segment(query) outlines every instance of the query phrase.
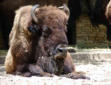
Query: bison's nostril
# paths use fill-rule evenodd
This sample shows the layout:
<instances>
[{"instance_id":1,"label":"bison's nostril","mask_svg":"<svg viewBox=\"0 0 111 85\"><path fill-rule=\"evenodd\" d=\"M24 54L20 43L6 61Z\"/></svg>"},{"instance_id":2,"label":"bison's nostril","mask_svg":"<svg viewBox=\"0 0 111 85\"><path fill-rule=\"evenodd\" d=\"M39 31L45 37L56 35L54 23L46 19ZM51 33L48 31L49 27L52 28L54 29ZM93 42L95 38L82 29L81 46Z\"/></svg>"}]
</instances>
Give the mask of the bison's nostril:
<instances>
[{"instance_id":1,"label":"bison's nostril","mask_svg":"<svg viewBox=\"0 0 111 85\"><path fill-rule=\"evenodd\" d=\"M59 48L58 49L59 52L63 52L63 49Z\"/></svg>"},{"instance_id":2,"label":"bison's nostril","mask_svg":"<svg viewBox=\"0 0 111 85\"><path fill-rule=\"evenodd\" d=\"M68 49L62 48L58 48L58 52L66 52L67 50Z\"/></svg>"}]
</instances>

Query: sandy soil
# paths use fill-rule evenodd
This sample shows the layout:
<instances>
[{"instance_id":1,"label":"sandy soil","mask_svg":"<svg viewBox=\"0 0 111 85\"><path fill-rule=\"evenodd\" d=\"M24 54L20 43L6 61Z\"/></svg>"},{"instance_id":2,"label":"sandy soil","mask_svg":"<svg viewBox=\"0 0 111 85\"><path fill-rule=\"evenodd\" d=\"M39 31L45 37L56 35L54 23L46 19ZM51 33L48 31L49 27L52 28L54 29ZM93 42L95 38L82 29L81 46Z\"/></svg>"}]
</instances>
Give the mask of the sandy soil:
<instances>
[{"instance_id":1,"label":"sandy soil","mask_svg":"<svg viewBox=\"0 0 111 85\"><path fill-rule=\"evenodd\" d=\"M6 52L2 51L5 53L0 53L0 85L111 85L111 50L107 50L103 49L103 51L99 49L100 50L95 50L91 51L87 50L84 52L79 52L72 54L73 59L76 67L76 71L81 71L86 72L86 74L89 78L90 76L90 80L84 79L72 79L61 77L56 76L52 77L39 77L35 76L29 77L24 77L18 76L8 75L5 73L5 69L3 64L4 60L4 56L2 55L6 55Z\"/></svg>"},{"instance_id":2,"label":"sandy soil","mask_svg":"<svg viewBox=\"0 0 111 85\"><path fill-rule=\"evenodd\" d=\"M0 66L0 85L111 85L111 63L105 62L99 64L98 65L90 64L85 64L83 65L79 63L78 65L76 62L76 67L77 71L82 71L86 72L86 75L90 77L90 80L82 79L77 79L77 80L61 77L56 76L54 77L37 77L35 76L27 78L27 77L16 76L10 75L6 75L4 70L4 66Z\"/></svg>"}]
</instances>

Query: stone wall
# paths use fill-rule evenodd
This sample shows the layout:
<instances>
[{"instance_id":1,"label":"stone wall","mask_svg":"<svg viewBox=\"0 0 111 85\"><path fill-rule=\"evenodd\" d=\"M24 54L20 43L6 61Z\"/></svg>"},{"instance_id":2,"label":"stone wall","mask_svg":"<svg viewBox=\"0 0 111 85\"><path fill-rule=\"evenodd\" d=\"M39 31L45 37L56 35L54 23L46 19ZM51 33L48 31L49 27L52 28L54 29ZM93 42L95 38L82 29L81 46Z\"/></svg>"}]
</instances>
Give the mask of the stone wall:
<instances>
[{"instance_id":1,"label":"stone wall","mask_svg":"<svg viewBox=\"0 0 111 85\"><path fill-rule=\"evenodd\" d=\"M77 46L81 48L106 48L110 46L111 45L111 41L110 43L107 39L107 33L106 35L107 28L103 25L99 25L99 27L97 28L92 26L91 22L90 21L88 16L84 14L85 15L81 15L79 19L77 20L76 25L76 32L77 38L76 36L77 42Z\"/></svg>"}]
</instances>

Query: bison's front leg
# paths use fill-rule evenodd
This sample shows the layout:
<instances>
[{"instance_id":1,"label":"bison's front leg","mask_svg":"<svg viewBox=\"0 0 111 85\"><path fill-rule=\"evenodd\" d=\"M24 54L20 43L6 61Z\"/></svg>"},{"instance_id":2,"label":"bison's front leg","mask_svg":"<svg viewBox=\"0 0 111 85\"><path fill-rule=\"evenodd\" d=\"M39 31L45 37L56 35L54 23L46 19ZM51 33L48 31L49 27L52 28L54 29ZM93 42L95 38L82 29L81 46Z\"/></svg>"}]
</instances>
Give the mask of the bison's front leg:
<instances>
[{"instance_id":1,"label":"bison's front leg","mask_svg":"<svg viewBox=\"0 0 111 85\"><path fill-rule=\"evenodd\" d=\"M64 72L63 70L64 75L61 76L74 79L88 79L90 78L86 77L84 72L77 72L75 71L75 67L73 63L72 58L70 55L70 53L67 53L66 60L65 58L64 65Z\"/></svg>"},{"instance_id":2,"label":"bison's front leg","mask_svg":"<svg viewBox=\"0 0 111 85\"><path fill-rule=\"evenodd\" d=\"M43 70L40 66L31 64L29 66L29 70L31 73L31 75L44 76L52 77L54 75L49 73L43 71Z\"/></svg>"},{"instance_id":3,"label":"bison's front leg","mask_svg":"<svg viewBox=\"0 0 111 85\"><path fill-rule=\"evenodd\" d=\"M28 69L29 65L30 64L20 64L16 66L16 68L15 72L12 73L15 75L21 75L26 77L30 77L31 75L31 71L30 73Z\"/></svg>"},{"instance_id":4,"label":"bison's front leg","mask_svg":"<svg viewBox=\"0 0 111 85\"><path fill-rule=\"evenodd\" d=\"M65 77L73 79L90 79L90 78L86 76L83 72L71 72L73 73L69 73L67 74L61 75L61 77Z\"/></svg>"},{"instance_id":5,"label":"bison's front leg","mask_svg":"<svg viewBox=\"0 0 111 85\"><path fill-rule=\"evenodd\" d=\"M67 55L64 61L64 74L75 72L75 67L73 63L72 58L70 55L71 54L67 52Z\"/></svg>"}]
</instances>

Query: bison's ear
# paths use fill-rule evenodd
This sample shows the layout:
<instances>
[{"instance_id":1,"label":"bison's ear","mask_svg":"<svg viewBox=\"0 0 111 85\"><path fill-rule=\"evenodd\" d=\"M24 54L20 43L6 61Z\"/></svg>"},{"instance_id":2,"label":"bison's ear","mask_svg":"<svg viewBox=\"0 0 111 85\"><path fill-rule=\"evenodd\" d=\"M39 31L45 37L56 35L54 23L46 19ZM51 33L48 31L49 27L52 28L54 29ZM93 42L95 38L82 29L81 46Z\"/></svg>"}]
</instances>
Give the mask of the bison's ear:
<instances>
[{"instance_id":1,"label":"bison's ear","mask_svg":"<svg viewBox=\"0 0 111 85\"><path fill-rule=\"evenodd\" d=\"M69 16L70 16L70 11L67 5L65 4L62 5L64 6L57 7L62 10Z\"/></svg>"}]
</instances>

